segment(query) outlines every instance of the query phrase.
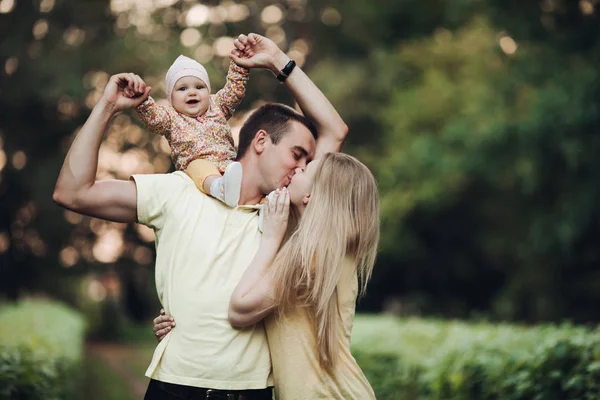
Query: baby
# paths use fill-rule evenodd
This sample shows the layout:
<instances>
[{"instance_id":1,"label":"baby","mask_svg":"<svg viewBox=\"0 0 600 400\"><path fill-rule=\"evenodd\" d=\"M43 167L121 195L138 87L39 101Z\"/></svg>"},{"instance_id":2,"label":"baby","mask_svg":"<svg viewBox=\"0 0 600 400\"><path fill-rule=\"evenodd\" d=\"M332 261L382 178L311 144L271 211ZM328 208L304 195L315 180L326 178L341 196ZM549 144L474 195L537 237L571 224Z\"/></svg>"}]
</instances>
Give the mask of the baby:
<instances>
[{"instance_id":1,"label":"baby","mask_svg":"<svg viewBox=\"0 0 600 400\"><path fill-rule=\"evenodd\" d=\"M171 106L160 106L150 97L137 108L137 113L150 131L166 137L171 149L171 157L177 170L185 171L193 180L199 190L220 200L230 207L236 207L239 201L242 177L242 165L234 161L236 154L234 143L228 121L244 96L249 73L247 69L239 66L231 61L225 86L214 95L210 95L210 82L205 68L196 61L182 55L173 62L166 75L166 95Z\"/></svg>"}]
</instances>

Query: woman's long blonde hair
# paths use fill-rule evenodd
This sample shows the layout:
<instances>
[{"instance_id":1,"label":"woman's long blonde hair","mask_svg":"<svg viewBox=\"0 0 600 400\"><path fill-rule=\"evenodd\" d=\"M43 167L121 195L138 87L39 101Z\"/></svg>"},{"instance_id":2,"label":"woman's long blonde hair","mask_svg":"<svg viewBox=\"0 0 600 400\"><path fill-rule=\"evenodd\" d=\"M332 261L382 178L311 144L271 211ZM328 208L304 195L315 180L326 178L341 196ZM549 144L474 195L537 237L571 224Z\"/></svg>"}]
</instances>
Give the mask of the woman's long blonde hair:
<instances>
[{"instance_id":1,"label":"woman's long blonde hair","mask_svg":"<svg viewBox=\"0 0 600 400\"><path fill-rule=\"evenodd\" d=\"M330 372L339 354L338 346L340 323L336 288L342 274L345 257L354 258L360 285L360 294L364 295L374 264L379 238L379 200L376 182L370 170L354 157L341 153L328 153L323 158L315 173L309 202L298 225L279 252L271 269L275 284L275 298L280 313L284 315L286 311L297 307L308 306L311 311L320 364Z\"/></svg>"}]
</instances>

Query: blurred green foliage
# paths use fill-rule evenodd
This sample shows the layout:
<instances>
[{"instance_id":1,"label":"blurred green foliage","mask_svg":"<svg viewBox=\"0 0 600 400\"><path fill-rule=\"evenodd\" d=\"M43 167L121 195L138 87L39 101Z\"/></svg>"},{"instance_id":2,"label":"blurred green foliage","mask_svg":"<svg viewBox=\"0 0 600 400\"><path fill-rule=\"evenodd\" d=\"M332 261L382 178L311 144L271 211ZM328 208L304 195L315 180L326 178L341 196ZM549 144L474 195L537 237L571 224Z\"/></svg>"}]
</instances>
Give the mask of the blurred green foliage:
<instances>
[{"instance_id":1,"label":"blurred green foliage","mask_svg":"<svg viewBox=\"0 0 600 400\"><path fill-rule=\"evenodd\" d=\"M585 399L590 400L600 398L600 331L566 325L528 327L482 323L447 322L432 320L359 316L356 320L353 336L352 351L375 391L378 399L395 399L404 398L430 400L452 399L475 400Z\"/></svg>"},{"instance_id":2,"label":"blurred green foliage","mask_svg":"<svg viewBox=\"0 0 600 400\"><path fill-rule=\"evenodd\" d=\"M134 400L135 398L130 391L129 384L123 377L114 371L97 355L88 354L83 361L83 380L79 394L86 393L86 400ZM137 371L142 377L144 370Z\"/></svg>"},{"instance_id":3,"label":"blurred green foliage","mask_svg":"<svg viewBox=\"0 0 600 400\"><path fill-rule=\"evenodd\" d=\"M60 304L38 300L36 301L26 301L0 308L0 399L58 400L78 397L80 370L84 332L84 324L80 314Z\"/></svg>"},{"instance_id":4,"label":"blurred green foliage","mask_svg":"<svg viewBox=\"0 0 600 400\"><path fill-rule=\"evenodd\" d=\"M378 399L516 399L576 399L595 400L600 394L600 330L568 325L540 325L532 327L504 324L450 322L428 319L358 315L353 328L352 351L375 391ZM81 315L62 305L41 299L0 307L0 399L75 399L86 393L93 398L118 399L131 398L130 386L122 372L115 371L96 353L88 353L83 361L82 346L84 324ZM145 326L140 334L145 340L137 340L134 348L127 348L128 361L124 364L128 374L141 377L154 349L150 331Z\"/></svg>"},{"instance_id":5,"label":"blurred green foliage","mask_svg":"<svg viewBox=\"0 0 600 400\"><path fill-rule=\"evenodd\" d=\"M102 285L108 269L118 275L120 297L107 289L109 299L119 298L129 316L141 320L155 314L158 308L152 284L153 243L132 226L100 225L88 218L76 219L51 203L52 187L73 134L84 121L108 74L130 70L146 78L160 98L163 75L178 53L204 58L215 88L224 82L227 60L220 39L252 30L272 37L298 59L340 112L351 129L345 150L365 161L378 177L382 198L382 246L368 296L361 304L363 310L391 309L403 314L430 314L457 317L485 316L500 320L543 321L568 319L579 322L599 321L600 290L599 249L600 151L600 81L596 67L600 60L598 5L594 1L436 0L377 0L204 2L206 21L193 24L186 19L200 2L162 0L145 7L131 1L42 1L16 1L9 13L0 14L0 165L0 227L0 294L13 299L27 292L46 292L78 304L75 280L93 274ZM115 152L143 158L164 173L166 156L156 140L144 131L139 136L132 119L123 115L104 144ZM267 72L254 71L239 115L252 108L258 100L291 102L288 92ZM123 241L117 257L101 261L94 249L108 229ZM181 42L185 32L197 35L198 41L185 47ZM110 168L105 172L126 179L126 172ZM124 166L132 157L115 163Z\"/></svg>"}]
</instances>

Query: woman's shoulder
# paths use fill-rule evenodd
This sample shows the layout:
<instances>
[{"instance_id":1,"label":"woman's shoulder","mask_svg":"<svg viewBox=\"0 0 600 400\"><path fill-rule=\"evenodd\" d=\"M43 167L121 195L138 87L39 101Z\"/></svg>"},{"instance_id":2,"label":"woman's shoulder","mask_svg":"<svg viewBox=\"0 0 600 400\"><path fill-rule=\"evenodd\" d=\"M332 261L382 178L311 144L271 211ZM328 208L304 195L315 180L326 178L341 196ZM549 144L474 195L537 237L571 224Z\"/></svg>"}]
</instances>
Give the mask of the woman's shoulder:
<instances>
[{"instance_id":1,"label":"woman's shoulder","mask_svg":"<svg viewBox=\"0 0 600 400\"><path fill-rule=\"evenodd\" d=\"M343 267L340 281L353 281L357 276L357 268L358 264L357 260L350 256L346 256L343 261Z\"/></svg>"},{"instance_id":2,"label":"woman's shoulder","mask_svg":"<svg viewBox=\"0 0 600 400\"><path fill-rule=\"evenodd\" d=\"M356 299L358 292L357 263L355 259L350 257L346 257L343 262L344 262L344 267L342 271L338 285L338 293L341 301L347 300L352 301Z\"/></svg>"}]
</instances>

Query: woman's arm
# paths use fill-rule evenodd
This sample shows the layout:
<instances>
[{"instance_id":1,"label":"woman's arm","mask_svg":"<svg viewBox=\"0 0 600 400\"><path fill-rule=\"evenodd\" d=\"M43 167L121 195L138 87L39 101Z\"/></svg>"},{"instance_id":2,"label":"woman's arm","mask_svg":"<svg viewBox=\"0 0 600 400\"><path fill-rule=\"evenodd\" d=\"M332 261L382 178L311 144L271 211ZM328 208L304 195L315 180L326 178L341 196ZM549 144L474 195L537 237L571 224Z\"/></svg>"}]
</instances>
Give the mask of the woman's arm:
<instances>
[{"instance_id":1,"label":"woman's arm","mask_svg":"<svg viewBox=\"0 0 600 400\"><path fill-rule=\"evenodd\" d=\"M273 283L266 271L274 260L279 247L278 243L263 238L255 256L232 294L229 307L228 318L231 325L235 328L242 328L254 324L268 316L275 309L275 304L273 294Z\"/></svg>"},{"instance_id":2,"label":"woman's arm","mask_svg":"<svg viewBox=\"0 0 600 400\"><path fill-rule=\"evenodd\" d=\"M289 194L286 187L280 191L276 191L271 201L267 198L263 209L264 215L263 234L258 251L233 292L230 302L228 317L230 324L236 328L242 328L254 324L268 316L276 307L273 291L274 284L267 270L274 261L286 231L289 213Z\"/></svg>"},{"instance_id":3,"label":"woman's arm","mask_svg":"<svg viewBox=\"0 0 600 400\"><path fill-rule=\"evenodd\" d=\"M158 342L162 341L167 334L176 326L174 320L172 316L167 314L164 309L161 309L159 315L153 321L153 331L154 335Z\"/></svg>"}]
</instances>

